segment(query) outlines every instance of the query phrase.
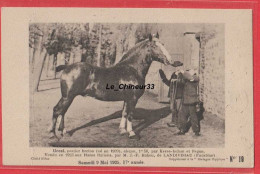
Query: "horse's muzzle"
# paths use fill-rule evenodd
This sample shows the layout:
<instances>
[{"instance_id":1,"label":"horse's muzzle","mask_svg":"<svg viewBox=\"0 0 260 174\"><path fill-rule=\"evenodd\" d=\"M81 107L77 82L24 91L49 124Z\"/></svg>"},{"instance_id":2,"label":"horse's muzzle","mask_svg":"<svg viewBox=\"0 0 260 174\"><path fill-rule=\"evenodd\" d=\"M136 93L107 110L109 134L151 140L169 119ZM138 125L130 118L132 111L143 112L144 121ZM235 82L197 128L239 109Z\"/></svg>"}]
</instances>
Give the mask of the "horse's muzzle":
<instances>
[{"instance_id":1,"label":"horse's muzzle","mask_svg":"<svg viewBox=\"0 0 260 174\"><path fill-rule=\"evenodd\" d=\"M171 65L171 63L166 59L164 62L165 65Z\"/></svg>"}]
</instances>

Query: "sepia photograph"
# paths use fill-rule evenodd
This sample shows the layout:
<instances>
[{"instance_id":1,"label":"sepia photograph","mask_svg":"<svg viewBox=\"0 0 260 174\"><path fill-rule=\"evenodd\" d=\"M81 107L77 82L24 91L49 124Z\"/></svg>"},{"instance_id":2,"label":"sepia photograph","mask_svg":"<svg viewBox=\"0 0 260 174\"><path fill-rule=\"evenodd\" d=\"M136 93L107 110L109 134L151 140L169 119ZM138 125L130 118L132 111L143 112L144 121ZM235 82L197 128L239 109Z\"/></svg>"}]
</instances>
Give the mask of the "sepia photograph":
<instances>
[{"instance_id":1,"label":"sepia photograph","mask_svg":"<svg viewBox=\"0 0 260 174\"><path fill-rule=\"evenodd\" d=\"M3 8L1 31L2 73L3 140L3 165L49 166L118 166L167 167L232 167L245 168L254 166L253 77L252 10L241 10L217 9L213 10L199 9L132 9L122 8L118 9L92 8Z\"/></svg>"},{"instance_id":2,"label":"sepia photograph","mask_svg":"<svg viewBox=\"0 0 260 174\"><path fill-rule=\"evenodd\" d=\"M30 147L111 147L174 148L223 148L225 144L225 32L225 25L220 23L71 23L30 23L28 27L29 31L30 107Z\"/></svg>"}]
</instances>

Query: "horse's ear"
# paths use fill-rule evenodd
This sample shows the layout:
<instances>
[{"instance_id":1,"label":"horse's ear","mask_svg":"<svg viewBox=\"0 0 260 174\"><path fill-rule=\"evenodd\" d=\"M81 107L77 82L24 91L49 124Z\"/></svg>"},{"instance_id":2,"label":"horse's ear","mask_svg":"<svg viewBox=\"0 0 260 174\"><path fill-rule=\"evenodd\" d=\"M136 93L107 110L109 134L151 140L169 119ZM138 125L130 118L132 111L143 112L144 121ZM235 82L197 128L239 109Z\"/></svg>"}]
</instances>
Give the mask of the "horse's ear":
<instances>
[{"instance_id":1,"label":"horse's ear","mask_svg":"<svg viewBox=\"0 0 260 174\"><path fill-rule=\"evenodd\" d=\"M149 36L149 41L152 41L152 35L150 33L149 35L148 38Z\"/></svg>"},{"instance_id":2,"label":"horse's ear","mask_svg":"<svg viewBox=\"0 0 260 174\"><path fill-rule=\"evenodd\" d=\"M159 39L159 33L157 32L155 37Z\"/></svg>"}]
</instances>

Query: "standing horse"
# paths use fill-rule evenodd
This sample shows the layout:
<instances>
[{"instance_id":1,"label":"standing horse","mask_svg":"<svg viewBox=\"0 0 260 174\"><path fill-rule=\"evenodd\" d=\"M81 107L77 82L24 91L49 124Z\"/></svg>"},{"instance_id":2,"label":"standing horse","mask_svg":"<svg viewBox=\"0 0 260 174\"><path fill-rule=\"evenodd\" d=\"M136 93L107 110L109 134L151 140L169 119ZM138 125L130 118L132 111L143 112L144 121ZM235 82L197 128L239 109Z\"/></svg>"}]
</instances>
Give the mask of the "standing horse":
<instances>
[{"instance_id":1,"label":"standing horse","mask_svg":"<svg viewBox=\"0 0 260 174\"><path fill-rule=\"evenodd\" d=\"M61 78L61 92L62 96L57 105L54 107L53 112L52 124L50 129L51 137L56 137L55 129L58 116L62 116L58 130L61 131L61 136L67 132L64 128L64 116L76 95L89 96L104 101L124 101L122 116L119 128L121 134L129 133L129 138L138 138L132 128L133 112L138 100L143 94L145 90L145 78L148 72L150 66L153 61L157 61L169 66L170 55L159 41L159 37L158 33L156 38L150 35L148 39L141 42L127 52L119 63L109 68L97 67L84 62L77 63L67 66L59 67L57 71L64 69ZM120 89L120 85L130 85L139 86L139 89ZM113 85L116 89L107 89L107 86L111 86ZM172 66L178 66L177 64Z\"/></svg>"}]
</instances>

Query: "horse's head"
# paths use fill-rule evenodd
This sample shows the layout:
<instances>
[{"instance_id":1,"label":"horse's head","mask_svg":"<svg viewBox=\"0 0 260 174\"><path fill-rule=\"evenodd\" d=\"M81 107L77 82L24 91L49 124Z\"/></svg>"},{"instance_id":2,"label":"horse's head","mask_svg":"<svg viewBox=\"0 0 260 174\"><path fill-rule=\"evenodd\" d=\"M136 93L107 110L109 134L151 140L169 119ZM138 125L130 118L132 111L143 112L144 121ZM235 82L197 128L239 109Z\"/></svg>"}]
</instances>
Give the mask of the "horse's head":
<instances>
[{"instance_id":1,"label":"horse's head","mask_svg":"<svg viewBox=\"0 0 260 174\"><path fill-rule=\"evenodd\" d=\"M166 65L170 65L171 56L170 55L163 45L164 44L160 43L159 39L159 35L158 32L155 36L149 35L149 45L151 49L150 48L150 52L152 60L160 62Z\"/></svg>"}]
</instances>

